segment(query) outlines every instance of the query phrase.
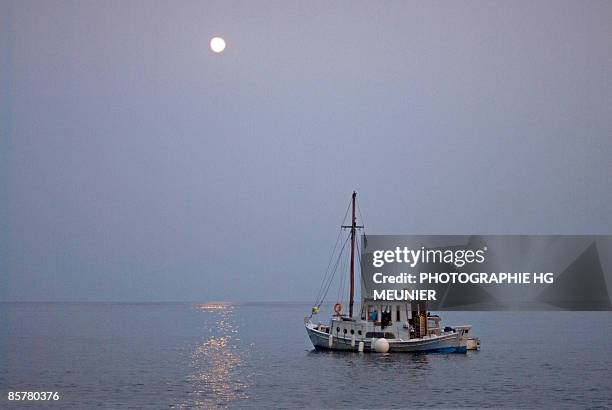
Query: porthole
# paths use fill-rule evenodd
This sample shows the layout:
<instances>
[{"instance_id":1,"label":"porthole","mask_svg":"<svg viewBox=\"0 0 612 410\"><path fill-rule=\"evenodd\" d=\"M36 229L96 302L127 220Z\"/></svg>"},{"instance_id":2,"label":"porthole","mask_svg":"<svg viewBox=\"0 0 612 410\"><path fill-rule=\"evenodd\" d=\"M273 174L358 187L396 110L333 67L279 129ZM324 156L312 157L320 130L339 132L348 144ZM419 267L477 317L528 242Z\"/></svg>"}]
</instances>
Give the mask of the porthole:
<instances>
[{"instance_id":1,"label":"porthole","mask_svg":"<svg viewBox=\"0 0 612 410\"><path fill-rule=\"evenodd\" d=\"M358 335L362 335L362 331L360 330L358 330Z\"/></svg>"},{"instance_id":2,"label":"porthole","mask_svg":"<svg viewBox=\"0 0 612 410\"><path fill-rule=\"evenodd\" d=\"M347 329L345 329L347 328L343 329L343 333L346 334L347 333Z\"/></svg>"},{"instance_id":3,"label":"porthole","mask_svg":"<svg viewBox=\"0 0 612 410\"><path fill-rule=\"evenodd\" d=\"M340 330L339 326L338 328L337 326L336 331L339 332Z\"/></svg>"},{"instance_id":4,"label":"porthole","mask_svg":"<svg viewBox=\"0 0 612 410\"><path fill-rule=\"evenodd\" d=\"M351 329L350 333L351 333L352 336L355 332L354 329Z\"/></svg>"}]
</instances>

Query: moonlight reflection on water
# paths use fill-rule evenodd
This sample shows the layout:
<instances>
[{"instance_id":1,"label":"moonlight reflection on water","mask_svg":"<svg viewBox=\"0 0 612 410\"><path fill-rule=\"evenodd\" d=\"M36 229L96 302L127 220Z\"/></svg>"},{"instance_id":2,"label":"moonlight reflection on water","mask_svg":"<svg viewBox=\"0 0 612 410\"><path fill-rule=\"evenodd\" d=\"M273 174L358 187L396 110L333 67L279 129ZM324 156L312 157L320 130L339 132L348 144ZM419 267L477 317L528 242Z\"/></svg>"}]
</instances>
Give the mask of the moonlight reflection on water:
<instances>
[{"instance_id":1,"label":"moonlight reflection on water","mask_svg":"<svg viewBox=\"0 0 612 410\"><path fill-rule=\"evenodd\" d=\"M250 384L249 377L241 371L245 361L244 355L249 353L239 349L238 326L234 319L234 307L231 303L223 302L215 302L201 305L197 307L204 315L214 315L207 318L206 323L214 322L214 326L207 326L209 335L193 350L190 366L193 372L189 378L193 386L191 403L197 406L208 407L221 405L248 398L247 391Z\"/></svg>"}]
</instances>

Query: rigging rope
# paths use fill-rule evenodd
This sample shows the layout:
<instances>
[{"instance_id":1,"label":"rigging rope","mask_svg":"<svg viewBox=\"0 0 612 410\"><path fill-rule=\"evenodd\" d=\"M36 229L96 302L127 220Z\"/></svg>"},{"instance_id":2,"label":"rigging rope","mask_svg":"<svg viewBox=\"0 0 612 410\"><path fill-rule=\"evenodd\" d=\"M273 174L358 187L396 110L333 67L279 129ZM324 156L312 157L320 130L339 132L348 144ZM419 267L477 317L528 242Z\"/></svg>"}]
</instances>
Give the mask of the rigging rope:
<instances>
[{"instance_id":1,"label":"rigging rope","mask_svg":"<svg viewBox=\"0 0 612 410\"><path fill-rule=\"evenodd\" d=\"M343 291L345 287L346 279L346 275L342 274L340 277L340 285L338 289L337 300L337 302L342 304L343 300ZM346 257L341 259L339 272L345 272L346 270L348 257Z\"/></svg>"},{"instance_id":2,"label":"rigging rope","mask_svg":"<svg viewBox=\"0 0 612 410\"><path fill-rule=\"evenodd\" d=\"M319 290L315 299L315 305L321 298L322 292L324 288L324 284L327 282L327 277L330 272L329 270L337 248L339 242L343 232L342 228L340 228L334 247L329 259L327 267L323 276ZM348 215L351 204L350 200L346 209L344 215L341 225L344 225Z\"/></svg>"},{"instance_id":3,"label":"rigging rope","mask_svg":"<svg viewBox=\"0 0 612 410\"><path fill-rule=\"evenodd\" d=\"M325 288L325 291L320 299L320 301L317 305L319 308L325 299L333 281L333 279L337 270L338 265L341 259L342 254L345 247L348 242L349 236L347 236L347 238L344 242L337 259L333 269L332 275L330 277Z\"/></svg>"},{"instance_id":4,"label":"rigging rope","mask_svg":"<svg viewBox=\"0 0 612 410\"><path fill-rule=\"evenodd\" d=\"M319 300L321 295L328 276L332 261L334 258L335 253L342 234L342 230L340 229L339 233L336 240L332 253L331 253L329 261L321 282L321 284L314 303L316 305Z\"/></svg>"},{"instance_id":5,"label":"rigging rope","mask_svg":"<svg viewBox=\"0 0 612 410\"><path fill-rule=\"evenodd\" d=\"M366 227L365 221L362 215L358 200L356 203L357 207L361 222L363 235L364 237L364 241L367 248L367 239L365 231L365 225Z\"/></svg>"},{"instance_id":6,"label":"rigging rope","mask_svg":"<svg viewBox=\"0 0 612 410\"><path fill-rule=\"evenodd\" d=\"M361 265L361 251L360 242L358 239L356 242L356 251L358 258L359 274L360 282L361 284Z\"/></svg>"}]
</instances>

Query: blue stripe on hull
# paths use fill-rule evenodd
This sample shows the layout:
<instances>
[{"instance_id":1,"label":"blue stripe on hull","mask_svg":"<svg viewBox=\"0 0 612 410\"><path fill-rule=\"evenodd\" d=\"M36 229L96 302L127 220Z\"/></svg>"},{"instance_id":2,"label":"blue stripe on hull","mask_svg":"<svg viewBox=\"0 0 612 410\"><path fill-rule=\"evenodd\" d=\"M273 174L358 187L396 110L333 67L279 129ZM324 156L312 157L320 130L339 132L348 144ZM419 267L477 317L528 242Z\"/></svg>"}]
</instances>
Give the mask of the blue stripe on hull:
<instances>
[{"instance_id":1,"label":"blue stripe on hull","mask_svg":"<svg viewBox=\"0 0 612 410\"><path fill-rule=\"evenodd\" d=\"M442 348L437 348L428 350L424 350L422 351L420 352L426 353L466 353L467 351L466 347L446 347Z\"/></svg>"}]
</instances>

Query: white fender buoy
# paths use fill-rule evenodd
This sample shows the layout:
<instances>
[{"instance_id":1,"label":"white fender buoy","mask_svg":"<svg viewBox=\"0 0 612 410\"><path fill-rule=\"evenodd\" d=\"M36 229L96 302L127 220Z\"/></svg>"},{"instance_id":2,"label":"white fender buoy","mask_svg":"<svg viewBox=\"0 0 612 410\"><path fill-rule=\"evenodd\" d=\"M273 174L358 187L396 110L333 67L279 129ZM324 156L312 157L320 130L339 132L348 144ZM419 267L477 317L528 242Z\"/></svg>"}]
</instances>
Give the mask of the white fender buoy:
<instances>
[{"instance_id":1,"label":"white fender buoy","mask_svg":"<svg viewBox=\"0 0 612 410\"><path fill-rule=\"evenodd\" d=\"M330 334L328 339L328 343L329 347L332 347L333 345L333 334Z\"/></svg>"},{"instance_id":2,"label":"white fender buoy","mask_svg":"<svg viewBox=\"0 0 612 410\"><path fill-rule=\"evenodd\" d=\"M361 354L364 350L364 342L362 341L360 341L358 346L358 350Z\"/></svg>"},{"instance_id":3,"label":"white fender buoy","mask_svg":"<svg viewBox=\"0 0 612 410\"><path fill-rule=\"evenodd\" d=\"M374 343L374 350L378 353L387 353L389 350L389 345L388 341L384 338L376 339Z\"/></svg>"},{"instance_id":4,"label":"white fender buoy","mask_svg":"<svg viewBox=\"0 0 612 410\"><path fill-rule=\"evenodd\" d=\"M355 343L356 341L354 333L351 338L351 346L354 347L355 347Z\"/></svg>"}]
</instances>

